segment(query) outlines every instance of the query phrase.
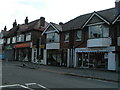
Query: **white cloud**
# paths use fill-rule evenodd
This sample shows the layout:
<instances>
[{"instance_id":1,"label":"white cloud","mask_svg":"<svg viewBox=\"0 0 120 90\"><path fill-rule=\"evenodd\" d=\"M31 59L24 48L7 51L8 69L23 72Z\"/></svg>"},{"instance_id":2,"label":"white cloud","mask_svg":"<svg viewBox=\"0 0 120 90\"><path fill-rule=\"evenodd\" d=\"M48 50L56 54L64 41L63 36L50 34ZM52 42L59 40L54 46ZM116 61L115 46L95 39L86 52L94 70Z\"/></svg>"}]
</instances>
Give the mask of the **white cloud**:
<instances>
[{"instance_id":1,"label":"white cloud","mask_svg":"<svg viewBox=\"0 0 120 90\"><path fill-rule=\"evenodd\" d=\"M24 20L27 15L28 17L30 22L41 17L42 16L44 16L46 19L46 21L51 22L59 23L60 22L66 22L82 14L89 13L95 11L101 10L114 7L114 4L115 0L2 0L0 4L0 18L1 16L0 25L0 30L4 28L5 24L9 30L12 26L13 21L14 23L15 18L19 24L25 23L24 22Z\"/></svg>"}]
</instances>

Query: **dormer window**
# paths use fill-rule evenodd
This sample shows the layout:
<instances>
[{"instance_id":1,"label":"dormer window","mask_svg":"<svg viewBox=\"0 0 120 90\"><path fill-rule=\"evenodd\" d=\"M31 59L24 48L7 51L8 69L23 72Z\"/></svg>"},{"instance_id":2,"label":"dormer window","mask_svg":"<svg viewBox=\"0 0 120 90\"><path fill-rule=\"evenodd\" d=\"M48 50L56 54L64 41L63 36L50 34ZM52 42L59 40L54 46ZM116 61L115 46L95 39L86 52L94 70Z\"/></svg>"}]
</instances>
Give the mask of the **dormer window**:
<instances>
[{"instance_id":1,"label":"dormer window","mask_svg":"<svg viewBox=\"0 0 120 90\"><path fill-rule=\"evenodd\" d=\"M109 37L109 27L105 25L98 25L94 26L90 26L89 29L89 37L90 39L99 38L105 38Z\"/></svg>"}]
</instances>

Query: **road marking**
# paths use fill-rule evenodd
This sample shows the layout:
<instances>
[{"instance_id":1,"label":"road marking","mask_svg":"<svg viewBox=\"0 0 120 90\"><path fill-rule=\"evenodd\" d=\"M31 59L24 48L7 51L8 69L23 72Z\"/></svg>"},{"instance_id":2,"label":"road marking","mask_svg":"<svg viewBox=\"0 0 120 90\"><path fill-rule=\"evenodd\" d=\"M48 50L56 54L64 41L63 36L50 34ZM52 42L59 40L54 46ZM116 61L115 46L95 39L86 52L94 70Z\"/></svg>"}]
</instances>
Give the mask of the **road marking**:
<instances>
[{"instance_id":1,"label":"road marking","mask_svg":"<svg viewBox=\"0 0 120 90\"><path fill-rule=\"evenodd\" d=\"M19 85L20 87L25 88L31 90L35 90L33 89L32 89L23 85Z\"/></svg>"},{"instance_id":2,"label":"road marking","mask_svg":"<svg viewBox=\"0 0 120 90\"><path fill-rule=\"evenodd\" d=\"M15 87L15 86L21 87L29 90L34 90L35 89L29 88L30 85L36 85L44 89L46 89L46 90L51 90L46 87L40 84L37 84L37 83L26 83L25 85L21 85L21 84L13 84L13 85L3 85L3 86L0 86L0 88ZM26 86L25 86L26 85Z\"/></svg>"},{"instance_id":3,"label":"road marking","mask_svg":"<svg viewBox=\"0 0 120 90\"><path fill-rule=\"evenodd\" d=\"M51 90L46 87L42 85L38 84L36 84L42 88L46 89L47 90Z\"/></svg>"},{"instance_id":4,"label":"road marking","mask_svg":"<svg viewBox=\"0 0 120 90\"><path fill-rule=\"evenodd\" d=\"M14 84L12 85L6 85L0 86L0 88L10 87L19 86L21 84Z\"/></svg>"},{"instance_id":5,"label":"road marking","mask_svg":"<svg viewBox=\"0 0 120 90\"><path fill-rule=\"evenodd\" d=\"M47 90L51 90L46 87L40 84L34 83L27 83L25 84L28 88L30 85L37 85L42 88Z\"/></svg>"}]
</instances>

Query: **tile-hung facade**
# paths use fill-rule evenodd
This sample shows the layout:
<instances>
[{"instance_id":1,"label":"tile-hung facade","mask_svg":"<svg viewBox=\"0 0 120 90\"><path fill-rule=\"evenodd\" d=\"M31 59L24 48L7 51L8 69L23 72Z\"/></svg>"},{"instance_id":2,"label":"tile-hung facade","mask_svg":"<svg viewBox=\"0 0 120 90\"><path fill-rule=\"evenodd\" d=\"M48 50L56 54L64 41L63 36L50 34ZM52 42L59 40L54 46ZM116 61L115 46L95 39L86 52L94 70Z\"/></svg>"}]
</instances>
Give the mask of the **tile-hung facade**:
<instances>
[{"instance_id":1,"label":"tile-hung facade","mask_svg":"<svg viewBox=\"0 0 120 90\"><path fill-rule=\"evenodd\" d=\"M120 49L119 43L120 33L120 16L119 11L120 6L119 7L119 8L113 8L105 10L82 15L68 22L63 25L63 31L61 34L61 48L66 49L67 53L67 66L70 67L91 68L101 68L107 70L118 70L118 68L120 65L120 53L119 55ZM120 3L120 1L115 3L118 5L120 5Z\"/></svg>"},{"instance_id":2,"label":"tile-hung facade","mask_svg":"<svg viewBox=\"0 0 120 90\"><path fill-rule=\"evenodd\" d=\"M60 48L60 34L62 31L62 26L54 23L50 22L48 26L46 28L42 34L44 37L45 35L46 40L44 52L44 58L45 64L50 65L61 66L65 66L66 64L63 58L63 54L61 49Z\"/></svg>"},{"instance_id":3,"label":"tile-hung facade","mask_svg":"<svg viewBox=\"0 0 120 90\"><path fill-rule=\"evenodd\" d=\"M6 38L7 39L6 44L6 57L10 57L11 56L13 58L9 59L11 58L6 58L8 61L8 59L12 60L21 61L29 61L35 63L33 62L37 62L38 58L38 57L40 54L39 50L40 51L39 45L40 46L39 44L41 35L44 29L47 25L47 22L46 22L44 17L42 17L39 19L32 22L28 23L28 19L26 16L25 23L25 24L20 25L18 24L17 26L16 21L14 22L13 27L12 29L8 31L9 33ZM9 56L7 56L8 54Z\"/></svg>"}]
</instances>

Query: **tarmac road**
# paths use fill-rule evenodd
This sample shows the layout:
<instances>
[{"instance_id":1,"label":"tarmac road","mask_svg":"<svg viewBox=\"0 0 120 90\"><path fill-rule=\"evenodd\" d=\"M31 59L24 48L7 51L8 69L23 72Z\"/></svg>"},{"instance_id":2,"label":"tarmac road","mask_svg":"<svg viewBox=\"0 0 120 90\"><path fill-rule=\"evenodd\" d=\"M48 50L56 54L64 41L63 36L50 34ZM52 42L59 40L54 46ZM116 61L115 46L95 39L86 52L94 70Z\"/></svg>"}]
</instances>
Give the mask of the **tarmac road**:
<instances>
[{"instance_id":1,"label":"tarmac road","mask_svg":"<svg viewBox=\"0 0 120 90\"><path fill-rule=\"evenodd\" d=\"M63 74L63 72L56 71L56 72L52 70L43 69L43 68L38 69L34 69L33 67L33 69L21 67L17 65L7 62L5 62L1 65L3 66L2 71L2 83L3 85L1 86L8 85L12 85L19 84L19 86L21 85L25 86L29 85L30 88L32 88L32 84L34 88L36 84L37 85L36 88L40 87L41 88L49 89L60 88L96 88L94 89L99 88L108 88L110 90L111 90L110 88L118 88L118 83L105 81L100 80L96 80L88 78L84 78L80 77L71 76Z\"/></svg>"}]
</instances>

